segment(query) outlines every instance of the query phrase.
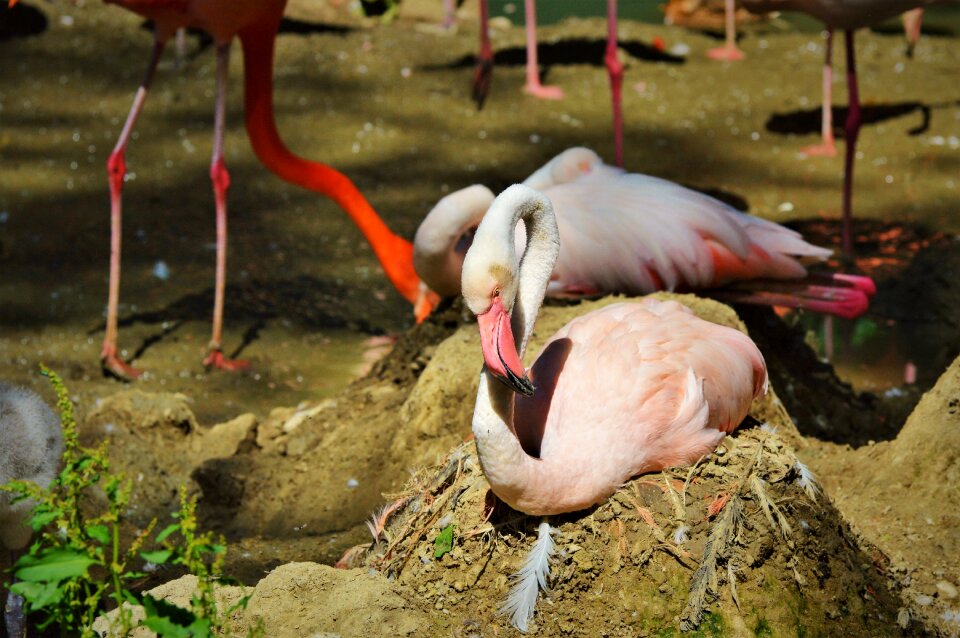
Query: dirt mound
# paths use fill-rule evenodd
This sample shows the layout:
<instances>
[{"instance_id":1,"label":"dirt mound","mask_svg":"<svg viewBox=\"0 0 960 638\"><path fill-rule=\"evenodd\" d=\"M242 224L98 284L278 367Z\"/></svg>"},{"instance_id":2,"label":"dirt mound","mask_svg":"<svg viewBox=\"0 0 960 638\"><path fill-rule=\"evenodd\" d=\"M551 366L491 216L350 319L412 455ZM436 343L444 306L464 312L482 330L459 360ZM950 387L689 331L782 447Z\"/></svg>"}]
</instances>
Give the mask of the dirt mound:
<instances>
[{"instance_id":1,"label":"dirt mound","mask_svg":"<svg viewBox=\"0 0 960 638\"><path fill-rule=\"evenodd\" d=\"M713 457L694 467L643 476L630 482L605 504L584 512L551 518L556 547L549 597L539 602L535 631L538 636L591 635L677 635L681 629L698 629L696 635L827 635L874 636L898 634L898 598L855 545L832 504L816 495L791 449L771 425L737 431ZM350 559L378 568L430 603L455 633L488 635L481 627L509 631L509 622L498 611L510 587L509 575L517 571L531 546L538 520L494 503L471 442L456 449L440 467L419 474L385 511L389 521L372 547L351 552Z\"/></svg>"},{"instance_id":2,"label":"dirt mound","mask_svg":"<svg viewBox=\"0 0 960 638\"><path fill-rule=\"evenodd\" d=\"M960 496L956 488L960 480L960 362L958 358L945 372L932 390L925 394L895 440L859 449L841 457L848 465L846 473L841 466L836 476L844 479L830 481L827 486L838 507L856 530L887 557L883 567L898 578L905 587L905 599L910 605L910 612L944 635L956 636L960 630L960 563L956 560L960 549ZM870 473L859 470L870 466Z\"/></svg>"},{"instance_id":3,"label":"dirt mound","mask_svg":"<svg viewBox=\"0 0 960 638\"><path fill-rule=\"evenodd\" d=\"M234 613L230 626L235 636L246 636L248 628L263 626L265 636L273 638L302 638L306 636L380 636L415 637L431 635L434 624L429 615L409 592L405 592L382 577L364 570L340 570L312 563L291 563L275 569L254 587L221 587L216 591L221 608L230 608L246 594L250 597L245 609ZM186 576L151 590L152 595L186 608L196 589L196 577ZM107 637L108 620L101 617L93 627ZM147 638L156 634L142 628L133 632L132 638Z\"/></svg>"}]
</instances>

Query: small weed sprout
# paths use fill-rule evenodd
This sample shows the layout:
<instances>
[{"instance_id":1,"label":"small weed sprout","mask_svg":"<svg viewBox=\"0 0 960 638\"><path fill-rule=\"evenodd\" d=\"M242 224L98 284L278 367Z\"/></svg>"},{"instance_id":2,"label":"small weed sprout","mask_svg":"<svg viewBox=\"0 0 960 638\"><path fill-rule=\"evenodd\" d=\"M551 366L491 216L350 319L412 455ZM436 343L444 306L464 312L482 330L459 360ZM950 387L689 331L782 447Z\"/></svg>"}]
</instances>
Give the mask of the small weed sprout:
<instances>
[{"instance_id":1,"label":"small weed sprout","mask_svg":"<svg viewBox=\"0 0 960 638\"><path fill-rule=\"evenodd\" d=\"M226 616L246 605L247 597L221 615L215 604L214 585L220 578L226 549L222 539L214 543L211 533L197 534L196 503L181 489L180 510L172 515L178 520L160 532L155 540L163 549L143 551L157 521L153 520L125 546L121 541L121 530L133 483L110 471L106 442L95 448L80 447L72 402L60 377L42 365L42 374L50 379L57 395L64 440L63 469L47 489L22 480L0 485L0 490L12 493L14 502L31 499L35 504L28 522L37 535L27 552L14 564L11 590L25 599L25 611L43 617L37 626L41 630L57 626L61 636L94 637L93 622L104 610L107 602L112 600L118 610L110 628L110 635L127 636L136 626L146 626L162 636L191 636L199 638L222 634ZM199 578L190 609L183 609L135 591L130 587L147 574L132 567L137 561L160 565L181 565ZM84 512L84 504L99 487L106 498L106 511L95 515ZM135 623L132 605L142 605L146 618ZM172 542L176 531L180 541Z\"/></svg>"}]
</instances>

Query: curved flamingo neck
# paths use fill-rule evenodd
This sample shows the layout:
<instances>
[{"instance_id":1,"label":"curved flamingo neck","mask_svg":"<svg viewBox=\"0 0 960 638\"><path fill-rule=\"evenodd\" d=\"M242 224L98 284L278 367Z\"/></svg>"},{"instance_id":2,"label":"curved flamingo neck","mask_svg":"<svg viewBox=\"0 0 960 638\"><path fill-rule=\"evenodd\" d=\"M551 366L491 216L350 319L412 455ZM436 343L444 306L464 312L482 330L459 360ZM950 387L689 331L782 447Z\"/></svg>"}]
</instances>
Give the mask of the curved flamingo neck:
<instances>
[{"instance_id":1,"label":"curved flamingo neck","mask_svg":"<svg viewBox=\"0 0 960 638\"><path fill-rule=\"evenodd\" d=\"M276 128L273 101L273 61L275 38L281 15L280 11L268 16L238 33L244 52L245 74L244 98L246 129L255 154L266 167L280 178L331 198L346 212L370 244L388 278L402 296L412 303L417 300L419 280L413 268L413 246L391 231L348 177L325 164L304 159L291 152L283 142Z\"/></svg>"},{"instance_id":2,"label":"curved flamingo neck","mask_svg":"<svg viewBox=\"0 0 960 638\"><path fill-rule=\"evenodd\" d=\"M483 185L473 185L450 194L441 199L427 215L421 223L414 238L413 260L416 271L429 288L441 295L451 296L460 294L460 281L467 234L478 226L494 199L493 192Z\"/></svg>"},{"instance_id":3,"label":"curved flamingo neck","mask_svg":"<svg viewBox=\"0 0 960 638\"><path fill-rule=\"evenodd\" d=\"M518 272L519 282L510 320L520 356L524 353L546 291L559 251L559 235L551 202L544 195L518 184L501 194L491 207L478 230L471 251L478 250L482 253L502 254L502 250L483 250L492 242L508 245L507 255L515 255L514 230L520 219L525 223L527 242ZM550 464L530 456L523 450L514 426L514 411L515 393L484 370L481 376L473 422L473 431L483 469L496 494L510 505L524 502L524 493L537 484Z\"/></svg>"}]
</instances>

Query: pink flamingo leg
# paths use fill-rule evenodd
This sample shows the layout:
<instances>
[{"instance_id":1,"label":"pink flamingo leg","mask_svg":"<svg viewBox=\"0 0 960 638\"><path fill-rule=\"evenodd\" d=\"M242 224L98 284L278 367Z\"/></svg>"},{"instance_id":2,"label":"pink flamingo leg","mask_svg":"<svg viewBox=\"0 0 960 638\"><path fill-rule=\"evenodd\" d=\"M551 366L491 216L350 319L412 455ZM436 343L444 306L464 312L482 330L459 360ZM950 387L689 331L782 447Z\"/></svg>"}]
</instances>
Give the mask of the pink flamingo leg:
<instances>
[{"instance_id":1,"label":"pink flamingo leg","mask_svg":"<svg viewBox=\"0 0 960 638\"><path fill-rule=\"evenodd\" d=\"M443 18L440 26L445 30L450 30L456 25L456 0L443 0Z\"/></svg>"},{"instance_id":2,"label":"pink flamingo leg","mask_svg":"<svg viewBox=\"0 0 960 638\"><path fill-rule=\"evenodd\" d=\"M736 40L736 15L735 0L725 0L725 44L721 47L711 49L706 53L710 59L720 60L735 61L743 59L746 55L737 47Z\"/></svg>"},{"instance_id":3,"label":"pink flamingo leg","mask_svg":"<svg viewBox=\"0 0 960 638\"><path fill-rule=\"evenodd\" d=\"M474 74L472 95L478 109L482 109L488 95L492 78L493 64L493 57L489 34L489 12L487 0L480 0L479 5L480 31L480 48Z\"/></svg>"},{"instance_id":4,"label":"pink flamingo leg","mask_svg":"<svg viewBox=\"0 0 960 638\"><path fill-rule=\"evenodd\" d=\"M845 125L845 152L843 198L842 239L843 256L849 260L853 258L852 224L852 196L855 149L861 123L861 116L856 73L854 43L854 32L850 30L845 30L845 37L848 89L848 113Z\"/></svg>"},{"instance_id":5,"label":"pink flamingo leg","mask_svg":"<svg viewBox=\"0 0 960 638\"><path fill-rule=\"evenodd\" d=\"M609 75L611 90L615 151L615 162L618 167L623 167L623 130L622 97L623 65L617 54L617 0L608 0L608 38L604 61Z\"/></svg>"},{"instance_id":6,"label":"pink flamingo leg","mask_svg":"<svg viewBox=\"0 0 960 638\"><path fill-rule=\"evenodd\" d=\"M822 139L820 144L805 147L801 152L813 156L825 156L832 157L836 155L836 146L833 132L832 109L832 58L833 28L828 28L826 33L825 50L825 59L822 80Z\"/></svg>"},{"instance_id":7,"label":"pink flamingo leg","mask_svg":"<svg viewBox=\"0 0 960 638\"><path fill-rule=\"evenodd\" d=\"M209 346L209 354L203 362L205 366L232 371L247 369L249 365L248 361L226 359L222 352L222 329L225 293L227 241L227 192L230 182L223 155L225 126L226 84L228 72L230 48L229 43L217 46L217 66L214 139L210 175L214 190L216 211L216 258L215 295L212 336Z\"/></svg>"},{"instance_id":8,"label":"pink flamingo leg","mask_svg":"<svg viewBox=\"0 0 960 638\"><path fill-rule=\"evenodd\" d=\"M106 332L101 353L101 364L104 371L120 378L129 380L137 378L142 373L117 357L118 313L120 278L122 224L122 193L123 183L126 172L125 153L133 128L145 101L166 42L158 38L155 43L144 79L137 92L132 106L117 142L107 162L107 169L111 202L111 248Z\"/></svg>"},{"instance_id":9,"label":"pink flamingo leg","mask_svg":"<svg viewBox=\"0 0 960 638\"><path fill-rule=\"evenodd\" d=\"M526 41L527 53L526 82L523 88L524 92L538 98L555 100L563 98L563 90L555 86L545 86L541 84L538 60L536 33L536 5L535 0L525 0Z\"/></svg>"},{"instance_id":10,"label":"pink flamingo leg","mask_svg":"<svg viewBox=\"0 0 960 638\"><path fill-rule=\"evenodd\" d=\"M902 18L907 43L906 56L913 58L914 50L919 40L921 33L922 22L924 11L923 7L919 7L902 13Z\"/></svg>"}]
</instances>

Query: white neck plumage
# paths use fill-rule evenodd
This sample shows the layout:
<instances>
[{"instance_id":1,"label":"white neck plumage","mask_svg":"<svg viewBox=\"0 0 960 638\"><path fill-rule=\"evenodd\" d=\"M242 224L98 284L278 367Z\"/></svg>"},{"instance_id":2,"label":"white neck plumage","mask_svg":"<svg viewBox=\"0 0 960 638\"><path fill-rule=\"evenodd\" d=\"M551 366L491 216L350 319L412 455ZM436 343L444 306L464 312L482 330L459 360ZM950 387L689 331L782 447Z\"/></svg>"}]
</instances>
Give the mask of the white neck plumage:
<instances>
[{"instance_id":1,"label":"white neck plumage","mask_svg":"<svg viewBox=\"0 0 960 638\"><path fill-rule=\"evenodd\" d=\"M511 324L519 355L523 356L559 252L559 235L551 201L540 193L521 185L515 185L503 192L492 205L477 231L471 251L478 250L483 254L503 255L505 244L509 247L508 255L515 256L514 229L521 219L526 227L527 245L519 266L518 281L511 317ZM525 453L515 433L513 422L514 392L494 378L486 370L482 373L473 422L473 430L484 470L496 493L507 502L513 504L511 496L526 484L537 460Z\"/></svg>"},{"instance_id":2,"label":"white neck plumage","mask_svg":"<svg viewBox=\"0 0 960 638\"><path fill-rule=\"evenodd\" d=\"M477 226L494 200L494 193L484 186L474 185L450 194L441 199L421 222L414 239L414 267L423 282L433 291L443 296L459 296L461 270L466 247L461 245L464 235L471 229Z\"/></svg>"}]
</instances>

